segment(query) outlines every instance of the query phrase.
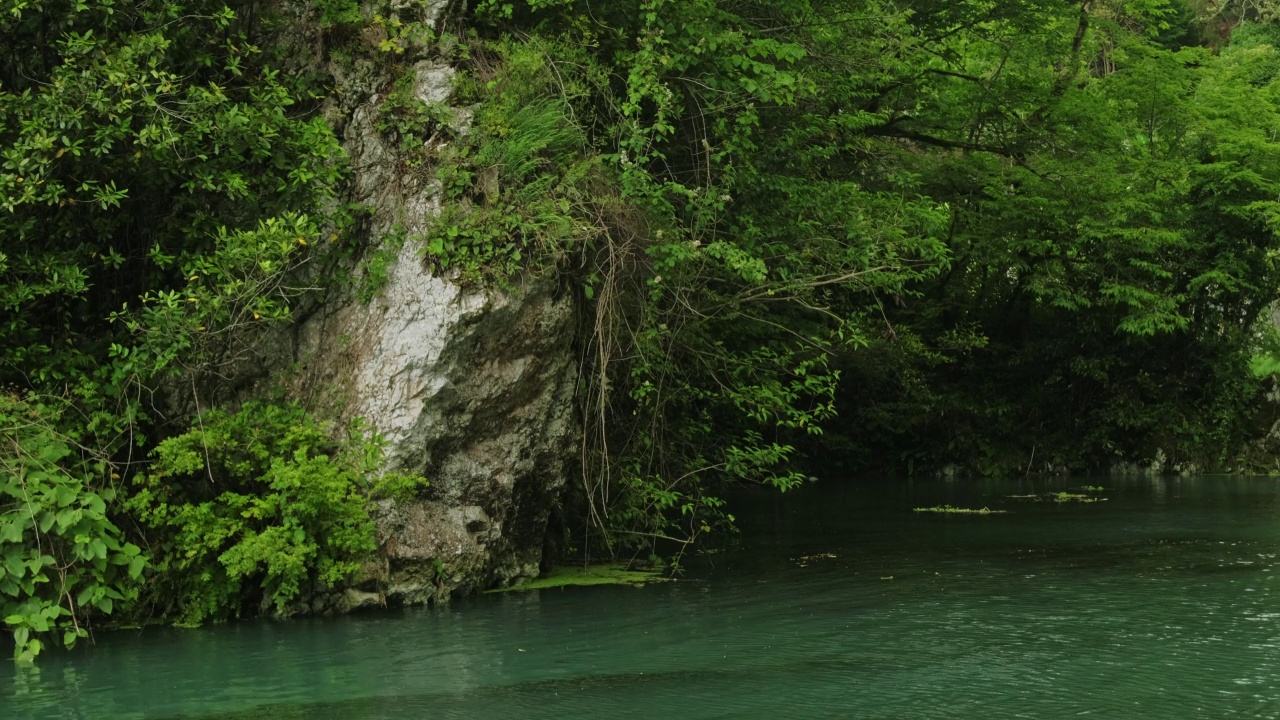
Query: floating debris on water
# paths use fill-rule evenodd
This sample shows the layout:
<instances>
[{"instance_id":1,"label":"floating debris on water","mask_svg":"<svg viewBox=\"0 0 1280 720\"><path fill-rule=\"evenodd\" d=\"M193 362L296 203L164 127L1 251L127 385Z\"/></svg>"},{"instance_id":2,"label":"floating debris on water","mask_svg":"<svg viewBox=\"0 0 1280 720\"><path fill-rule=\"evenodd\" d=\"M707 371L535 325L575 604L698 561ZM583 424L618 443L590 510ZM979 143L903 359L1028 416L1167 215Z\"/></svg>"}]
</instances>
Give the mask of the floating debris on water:
<instances>
[{"instance_id":1,"label":"floating debris on water","mask_svg":"<svg viewBox=\"0 0 1280 720\"><path fill-rule=\"evenodd\" d=\"M1007 499L1038 502L1073 503L1094 503L1106 501L1109 499L1088 494L1062 491L1036 494L1006 495ZM1089 492L1101 491L1103 489L1087 486L1083 488Z\"/></svg>"},{"instance_id":2,"label":"floating debris on water","mask_svg":"<svg viewBox=\"0 0 1280 720\"><path fill-rule=\"evenodd\" d=\"M516 591L542 590L575 586L606 585L619 585L639 587L649 583L670 580L657 569L636 569L620 563L583 566L568 566L555 568L552 572L521 584L508 587L489 590L488 593Z\"/></svg>"},{"instance_id":3,"label":"floating debris on water","mask_svg":"<svg viewBox=\"0 0 1280 720\"><path fill-rule=\"evenodd\" d=\"M939 506L914 508L913 511L919 513L961 514L983 515L1000 514L1007 514L1008 511L1002 510L993 510L987 507L983 507L978 509L956 507L949 505L943 505Z\"/></svg>"},{"instance_id":4,"label":"floating debris on water","mask_svg":"<svg viewBox=\"0 0 1280 720\"><path fill-rule=\"evenodd\" d=\"M801 555L791 559L800 567L806 567L813 562L818 560L835 559L838 557L836 554L828 552L805 555Z\"/></svg>"}]
</instances>

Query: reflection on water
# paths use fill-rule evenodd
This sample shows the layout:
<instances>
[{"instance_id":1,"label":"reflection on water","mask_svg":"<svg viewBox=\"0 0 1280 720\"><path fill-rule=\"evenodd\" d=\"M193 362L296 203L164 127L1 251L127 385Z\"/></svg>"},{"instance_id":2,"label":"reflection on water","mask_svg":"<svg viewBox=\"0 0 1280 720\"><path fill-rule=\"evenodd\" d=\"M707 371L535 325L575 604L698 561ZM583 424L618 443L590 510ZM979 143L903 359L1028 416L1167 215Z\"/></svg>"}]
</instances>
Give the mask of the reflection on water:
<instances>
[{"instance_id":1,"label":"reflection on water","mask_svg":"<svg viewBox=\"0 0 1280 720\"><path fill-rule=\"evenodd\" d=\"M955 718L1235 718L1280 718L1280 595L1273 586L1280 543L1280 480L1203 478L1090 482L1107 486L1107 501L1093 504L1018 503L1005 496L1065 489L1084 481L1042 481L811 485L783 498L763 494L742 500L743 548L708 558L685 582L642 588L592 588L480 597L444 608L280 623L255 622L191 631L168 629L111 633L69 654L49 653L37 667L0 667L0 718L431 718L762 717ZM976 517L914 514L910 508L936 504L1009 509L1011 514Z\"/></svg>"}]
</instances>

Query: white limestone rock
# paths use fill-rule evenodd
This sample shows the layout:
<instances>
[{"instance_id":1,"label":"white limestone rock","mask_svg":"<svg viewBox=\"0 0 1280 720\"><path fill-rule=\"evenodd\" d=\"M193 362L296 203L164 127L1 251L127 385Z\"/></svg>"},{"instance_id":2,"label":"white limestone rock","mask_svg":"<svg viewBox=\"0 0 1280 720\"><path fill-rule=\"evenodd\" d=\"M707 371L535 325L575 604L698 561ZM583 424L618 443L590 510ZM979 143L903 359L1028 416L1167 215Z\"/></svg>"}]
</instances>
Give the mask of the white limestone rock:
<instances>
[{"instance_id":1,"label":"white limestone rock","mask_svg":"<svg viewBox=\"0 0 1280 720\"><path fill-rule=\"evenodd\" d=\"M416 236L423 234L439 213L439 184L403 170L394 143L376 131L379 96L365 85L337 89L334 106L351 108L342 125L352 168L351 199L373 209L364 229L371 244L392 235L407 237L388 272L386 283L367 305L350 294L322 302L297 329L295 360L300 370L302 395L340 420L361 417L387 441L390 467L423 474L431 484L420 499L401 504L384 502L379 509L379 538L386 565L358 583L362 592L378 594L391 604L424 603L537 575L549 516L557 504L580 433L572 402L577 374L572 344L576 325L573 304L552 276L526 279L507 289L466 287L427 271ZM442 64L421 60L413 66L416 90L425 101L446 101L454 72ZM339 608L368 605L368 595L339 602Z\"/></svg>"}]
</instances>

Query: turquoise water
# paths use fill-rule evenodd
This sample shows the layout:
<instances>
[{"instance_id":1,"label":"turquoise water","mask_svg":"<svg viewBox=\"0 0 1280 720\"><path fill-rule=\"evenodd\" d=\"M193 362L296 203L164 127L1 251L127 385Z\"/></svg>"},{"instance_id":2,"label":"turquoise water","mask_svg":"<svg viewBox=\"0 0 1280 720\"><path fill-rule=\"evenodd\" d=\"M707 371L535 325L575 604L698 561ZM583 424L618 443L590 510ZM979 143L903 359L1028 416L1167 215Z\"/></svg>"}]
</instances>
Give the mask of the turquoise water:
<instances>
[{"instance_id":1,"label":"turquoise water","mask_svg":"<svg viewBox=\"0 0 1280 720\"><path fill-rule=\"evenodd\" d=\"M0 666L0 718L335 718L861 718L1280 718L1280 595L1275 581L1280 539L1280 480L1201 478L1128 481L1104 480L1106 502L1085 505L1017 502L1003 496L1068 488L1082 481L811 485L787 497L751 496L738 506L744 537L738 549L709 557L683 582L639 588L602 587L493 595L459 601L446 608L397 611L343 618L247 623L190 631L166 629L98 634L96 646L44 657L36 667ZM921 515L911 507L940 504L1009 509L1010 514L976 517Z\"/></svg>"}]
</instances>

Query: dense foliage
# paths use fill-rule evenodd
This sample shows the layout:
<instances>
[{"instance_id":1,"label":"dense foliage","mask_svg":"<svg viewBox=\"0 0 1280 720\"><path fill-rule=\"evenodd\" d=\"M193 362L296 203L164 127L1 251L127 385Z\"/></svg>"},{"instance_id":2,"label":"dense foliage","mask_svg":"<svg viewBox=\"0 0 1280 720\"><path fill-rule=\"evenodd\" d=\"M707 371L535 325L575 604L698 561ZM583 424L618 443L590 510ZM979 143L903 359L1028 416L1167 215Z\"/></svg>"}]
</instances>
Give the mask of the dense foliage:
<instances>
[{"instance_id":1,"label":"dense foliage","mask_svg":"<svg viewBox=\"0 0 1280 720\"><path fill-rule=\"evenodd\" d=\"M120 490L108 475L110 465L100 460L86 460L80 447L55 429L58 409L30 406L0 394L0 541L4 559L0 566L0 609L6 625L13 630L18 657L29 659L39 653L47 637L68 646L88 635L87 624L94 612L110 614L117 602L129 602L137 598L137 584L148 562L140 547L124 540L124 534L108 515L108 505L116 500Z\"/></svg>"},{"instance_id":2,"label":"dense foliage","mask_svg":"<svg viewBox=\"0 0 1280 720\"><path fill-rule=\"evenodd\" d=\"M1121 461L1254 470L1244 449L1274 421L1261 398L1280 363L1271 315L1280 280L1280 6L1271 0L635 0L471 0L439 27L426 27L417 8L327 0L310 9L326 53L338 61L372 37L387 82L375 128L399 148L402 169L442 188L443 214L424 237L371 238L358 297L372 299L403 242L419 243L429 265L469 283L503 284L520 272L559 270L581 295L585 439L582 478L566 499L570 543L583 551L677 553L731 518L719 496L728 483L794 487L810 471L1031 473L1101 470ZM225 411L218 379L245 360L306 290L333 279L309 267L353 221L339 200L344 161L334 134L315 111L325 78L286 75L273 57L271 8L209 0L0 1L0 611L27 656L49 639L71 645L97 616L144 608L187 623L289 607L309 590L341 582L373 548L369 503L382 492L411 491L420 479L378 476L378 441L334 431L286 400ZM426 55L453 62L460 73L450 104L416 98L411 64Z\"/></svg>"},{"instance_id":3,"label":"dense foliage","mask_svg":"<svg viewBox=\"0 0 1280 720\"><path fill-rule=\"evenodd\" d=\"M644 2L603 7L577 0L485 1L476 4L475 15L497 38L512 31L559 39L576 50L547 61L562 76L609 78L574 116L612 172L622 197L643 213L643 229L611 227L586 276L594 293L600 276L618 283L596 305L594 394L588 397L599 454L583 486L584 505L605 537L626 545L662 537L689 542L717 516L716 487L723 480L749 480L790 487L800 467L996 473L1099 470L1121 461L1240 469L1244 443L1267 428L1257 357L1275 343L1267 315L1276 295L1276 35L1271 4L1030 0L1010 3L842 0Z\"/></svg>"},{"instance_id":4,"label":"dense foliage","mask_svg":"<svg viewBox=\"0 0 1280 720\"><path fill-rule=\"evenodd\" d=\"M1252 431L1261 387L1246 369L1259 346L1277 284L1276 216L1276 47L1267 41L1270 28L1242 27L1218 56L1198 47L1165 48L1150 37L1161 30L1166 9L1097 6L1048 8L1037 15L1038 34L1008 22L986 23L946 65L928 74L873 132L934 150L907 154L900 161L922 179L920 191L949 208L948 268L936 281L919 285L920 299L891 308L888 322L910 329L927 347L941 347L960 330L969 336L970 348L924 364L906 359L914 389L862 358L851 359L851 380L841 401L864 435L877 440L858 449L863 453L890 451L891 462L960 463L983 472L1098 469L1120 460L1149 460L1161 450L1174 461L1233 468L1235 454ZM1037 65L1028 61L1044 53L1046 39L1058 41L1057 62Z\"/></svg>"},{"instance_id":5,"label":"dense foliage","mask_svg":"<svg viewBox=\"0 0 1280 720\"><path fill-rule=\"evenodd\" d=\"M230 602L207 600L195 611L185 596L159 601L138 587L151 571L166 577L177 567L166 551L192 539L193 526L174 528L163 520L181 515L179 502L195 504L200 496L176 481L192 469L167 445L146 485L153 495L128 499L161 419L193 404L198 423L202 397L227 367L241 361L267 328L290 317L290 303L306 289L301 271L322 232L343 226L331 210L342 168L342 154L330 128L307 107L316 97L308 78L284 78L255 41L269 26L262 13L217 1L105 2L72 3L18 0L0 4L0 443L0 609L22 656L32 656L50 641L68 645L85 636L94 616L144 613L143 603L177 603L185 618L207 617ZM351 526L350 469L323 472L325 498L289 495L287 474L309 472L326 456L310 439L267 470L254 503L287 496L299 505L235 530L239 557L221 547L199 571L256 581L260 573L249 553L255 537L260 550L275 525L318 532L297 519L335 504L344 506L338 526ZM338 539L338 550L318 548L310 537L289 538L291 558L307 566L281 569L265 558L265 591L283 603L301 571L332 579L366 539ZM143 533L139 520L169 532ZM169 514L148 497L166 498Z\"/></svg>"}]
</instances>

